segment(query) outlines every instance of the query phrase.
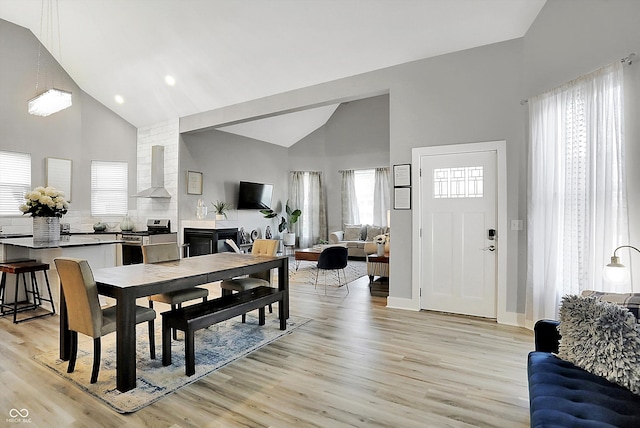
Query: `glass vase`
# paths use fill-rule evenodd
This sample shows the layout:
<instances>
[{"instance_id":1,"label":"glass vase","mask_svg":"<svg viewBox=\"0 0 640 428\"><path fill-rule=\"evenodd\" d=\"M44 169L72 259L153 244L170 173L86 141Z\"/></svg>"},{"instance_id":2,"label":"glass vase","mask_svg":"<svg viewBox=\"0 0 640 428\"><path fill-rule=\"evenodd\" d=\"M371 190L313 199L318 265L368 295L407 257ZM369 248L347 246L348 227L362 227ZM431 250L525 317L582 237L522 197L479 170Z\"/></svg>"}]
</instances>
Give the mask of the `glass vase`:
<instances>
[{"instance_id":1,"label":"glass vase","mask_svg":"<svg viewBox=\"0 0 640 428\"><path fill-rule=\"evenodd\" d=\"M60 217L33 217L33 241L39 243L55 243L60 241Z\"/></svg>"}]
</instances>

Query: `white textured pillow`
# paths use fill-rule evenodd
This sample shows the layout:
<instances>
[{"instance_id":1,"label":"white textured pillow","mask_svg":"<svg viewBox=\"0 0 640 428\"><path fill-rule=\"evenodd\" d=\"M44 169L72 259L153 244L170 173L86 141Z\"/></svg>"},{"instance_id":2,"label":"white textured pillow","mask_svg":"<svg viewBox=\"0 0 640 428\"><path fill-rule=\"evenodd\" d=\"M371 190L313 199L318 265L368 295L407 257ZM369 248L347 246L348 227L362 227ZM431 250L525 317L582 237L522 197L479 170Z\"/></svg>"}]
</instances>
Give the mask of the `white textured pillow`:
<instances>
[{"instance_id":1,"label":"white textured pillow","mask_svg":"<svg viewBox=\"0 0 640 428\"><path fill-rule=\"evenodd\" d=\"M560 311L560 321L559 330L561 337L558 356L589 372L625 387L636 394L640 394L640 327L633 314L626 309L616 304L597 300L591 297L565 296Z\"/></svg>"},{"instance_id":2,"label":"white textured pillow","mask_svg":"<svg viewBox=\"0 0 640 428\"><path fill-rule=\"evenodd\" d=\"M359 225L349 225L351 226L346 226L344 232L344 240L347 241L356 241L360 240L360 234L361 226Z\"/></svg>"}]
</instances>

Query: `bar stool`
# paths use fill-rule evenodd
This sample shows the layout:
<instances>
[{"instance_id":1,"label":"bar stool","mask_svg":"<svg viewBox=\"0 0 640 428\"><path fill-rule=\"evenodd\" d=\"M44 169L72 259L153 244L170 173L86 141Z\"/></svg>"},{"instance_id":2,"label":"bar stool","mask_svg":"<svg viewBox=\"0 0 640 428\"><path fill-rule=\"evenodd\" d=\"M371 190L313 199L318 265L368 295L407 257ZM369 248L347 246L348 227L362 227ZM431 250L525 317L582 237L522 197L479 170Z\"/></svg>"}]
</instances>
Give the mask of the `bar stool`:
<instances>
[{"instance_id":1,"label":"bar stool","mask_svg":"<svg viewBox=\"0 0 640 428\"><path fill-rule=\"evenodd\" d=\"M13 315L13 323L18 323L32 319L55 314L55 308L47 273L49 269L49 264L39 262L32 260L18 261L0 263L0 271L2 274L0 281L0 316ZM18 320L16 315L20 312L37 309L41 306L43 301L51 303L51 312L36 315ZM6 278L7 274L14 274L16 278L14 299L12 303L6 303ZM41 295L37 281L36 272L43 271L47 288L48 298ZM22 277L23 287L26 301L18 302L18 296L20 277ZM26 274L30 274L30 280L31 290L27 287ZM31 294L32 301L28 300Z\"/></svg>"}]
</instances>

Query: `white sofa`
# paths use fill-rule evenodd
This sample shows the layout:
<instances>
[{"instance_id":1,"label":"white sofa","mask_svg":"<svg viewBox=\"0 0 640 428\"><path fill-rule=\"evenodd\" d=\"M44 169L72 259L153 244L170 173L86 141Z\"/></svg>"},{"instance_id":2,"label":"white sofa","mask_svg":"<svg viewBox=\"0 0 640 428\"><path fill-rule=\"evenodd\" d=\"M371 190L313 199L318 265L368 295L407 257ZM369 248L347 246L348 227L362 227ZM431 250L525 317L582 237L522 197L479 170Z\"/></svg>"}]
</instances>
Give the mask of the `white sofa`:
<instances>
[{"instance_id":1,"label":"white sofa","mask_svg":"<svg viewBox=\"0 0 640 428\"><path fill-rule=\"evenodd\" d=\"M389 228L382 226L368 225L345 225L343 230L331 232L329 235L329 243L345 245L348 249L348 256L354 258L366 258L365 245L367 242L372 243L375 236L389 232Z\"/></svg>"}]
</instances>

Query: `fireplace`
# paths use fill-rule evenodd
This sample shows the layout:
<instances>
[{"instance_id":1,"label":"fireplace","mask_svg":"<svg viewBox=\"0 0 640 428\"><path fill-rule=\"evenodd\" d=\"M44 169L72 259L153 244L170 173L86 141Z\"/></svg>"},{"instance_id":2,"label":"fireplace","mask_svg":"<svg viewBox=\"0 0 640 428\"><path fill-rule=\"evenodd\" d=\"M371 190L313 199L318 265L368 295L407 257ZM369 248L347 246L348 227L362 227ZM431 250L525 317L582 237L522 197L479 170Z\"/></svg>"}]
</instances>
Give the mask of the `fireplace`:
<instances>
[{"instance_id":1,"label":"fireplace","mask_svg":"<svg viewBox=\"0 0 640 428\"><path fill-rule=\"evenodd\" d=\"M196 256L221 252L234 251L225 244L225 239L232 239L237 245L238 241L238 228L211 229L185 228L184 231L185 257Z\"/></svg>"}]
</instances>

